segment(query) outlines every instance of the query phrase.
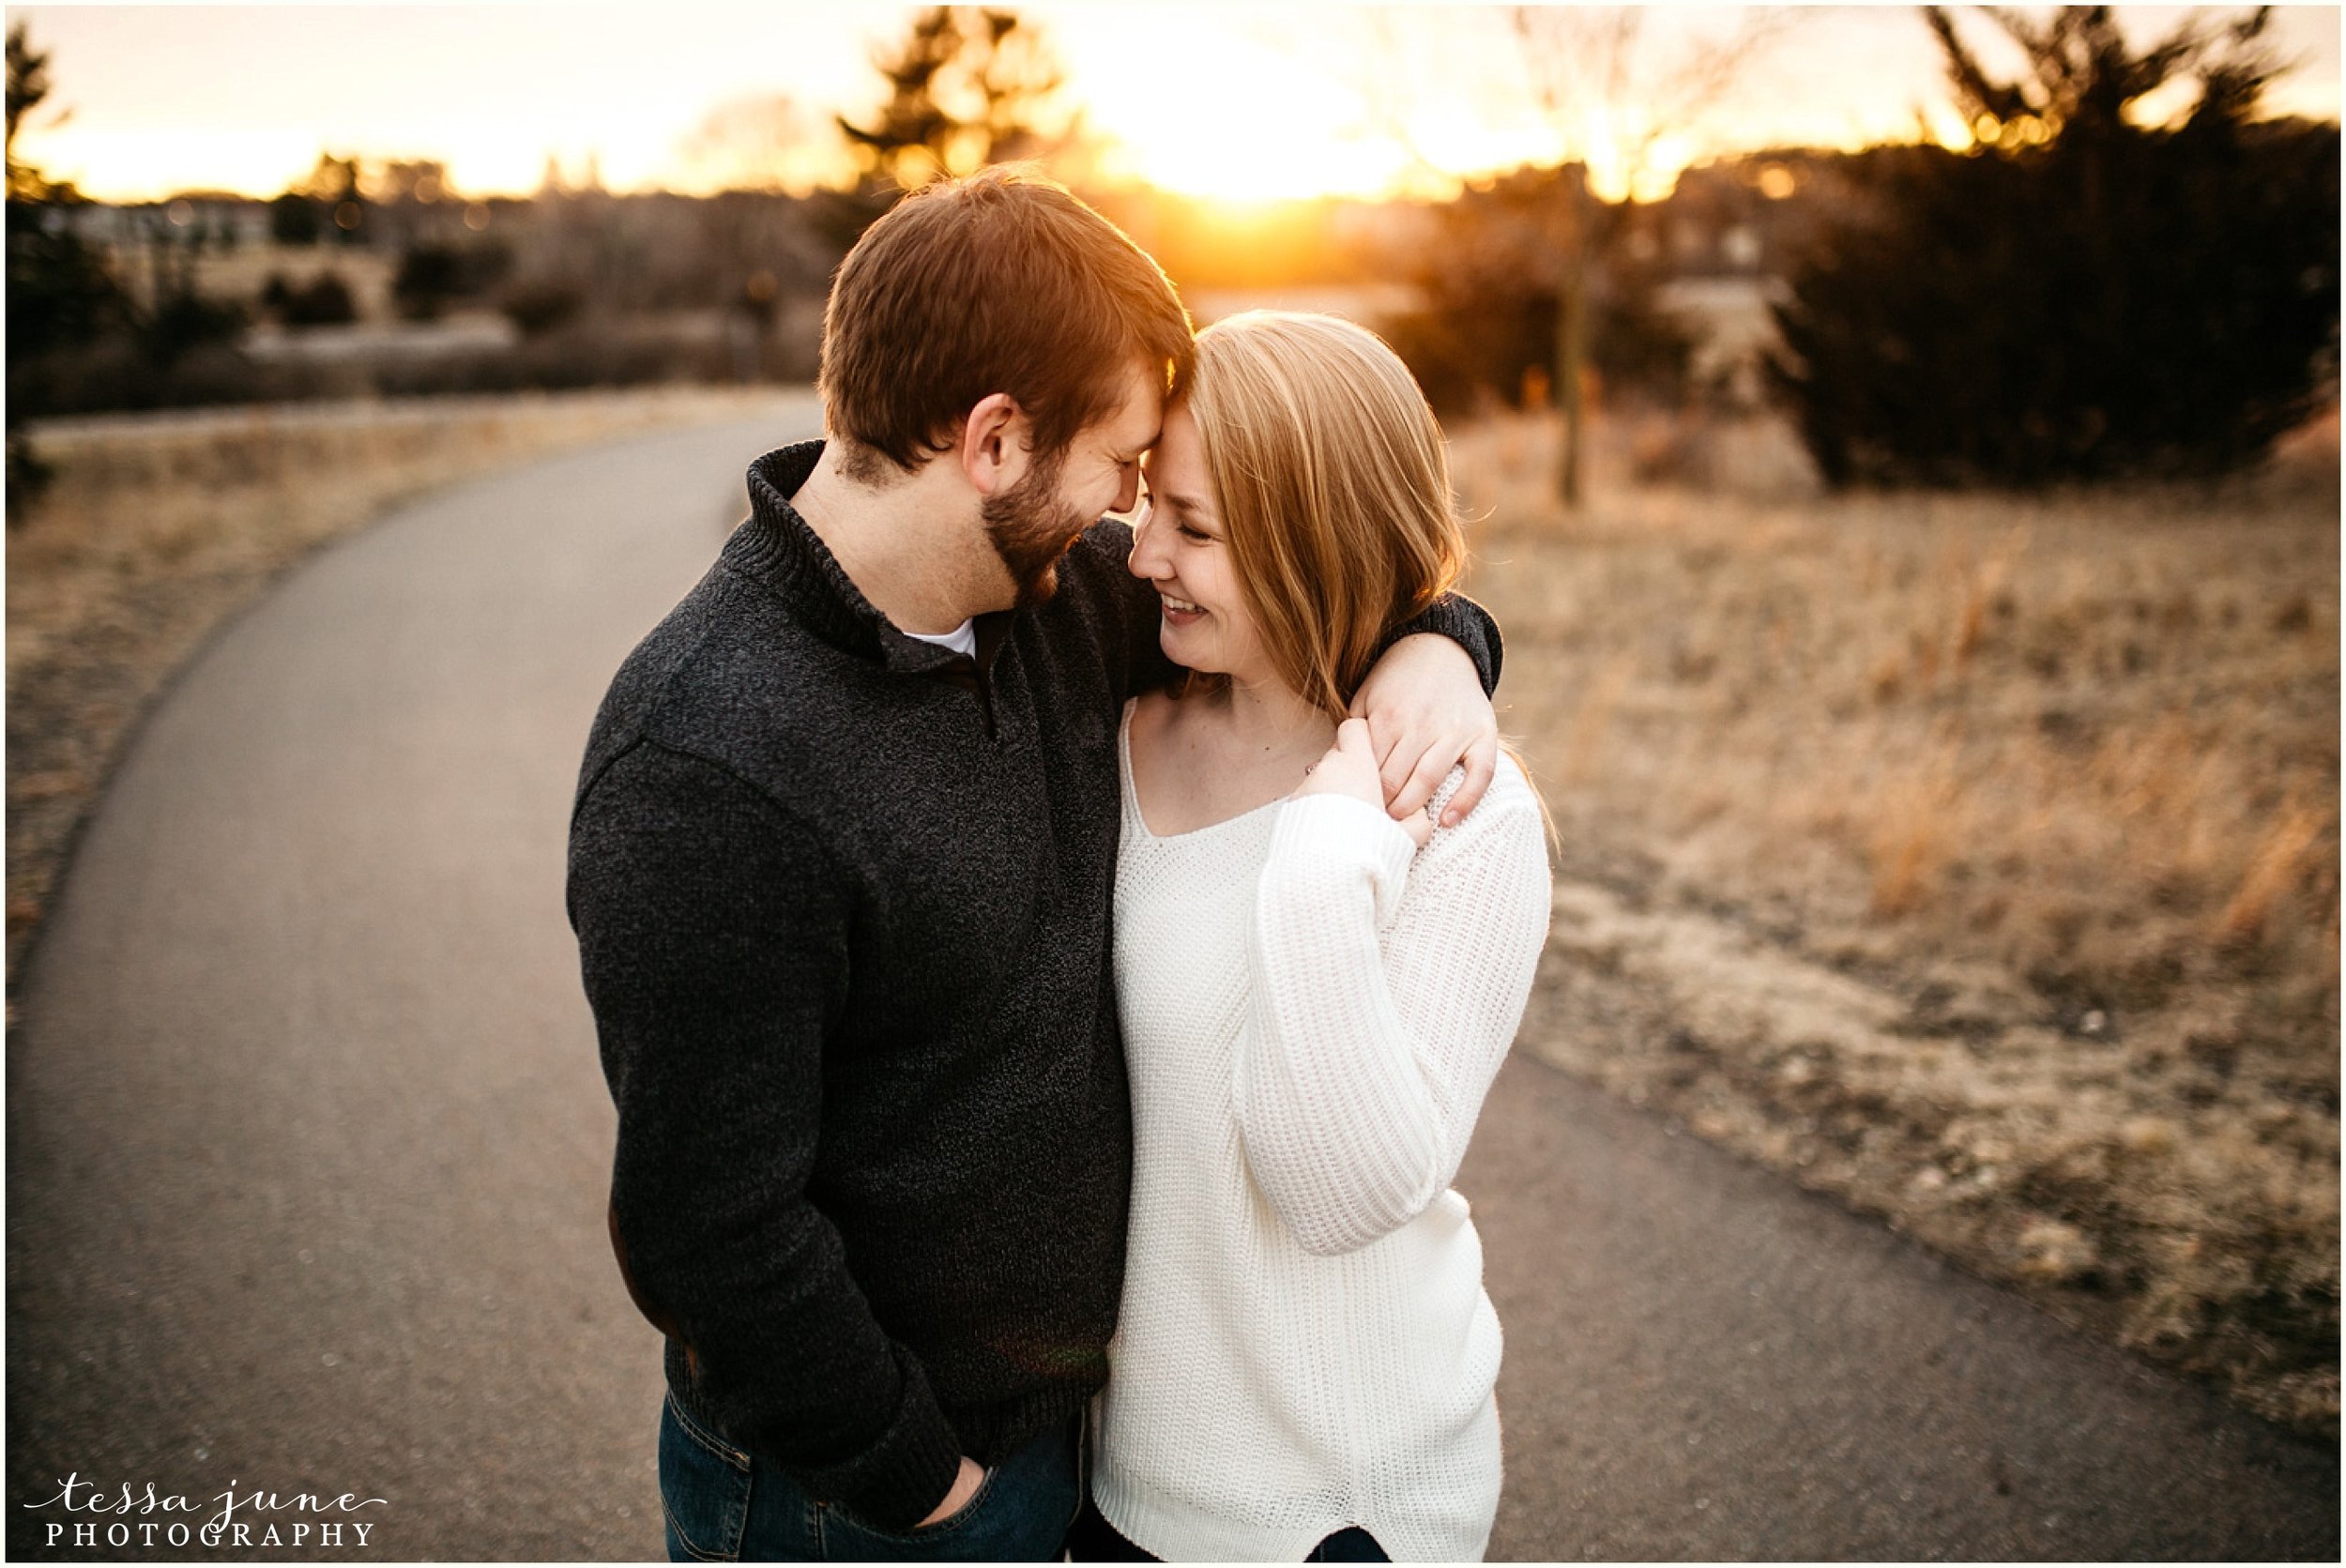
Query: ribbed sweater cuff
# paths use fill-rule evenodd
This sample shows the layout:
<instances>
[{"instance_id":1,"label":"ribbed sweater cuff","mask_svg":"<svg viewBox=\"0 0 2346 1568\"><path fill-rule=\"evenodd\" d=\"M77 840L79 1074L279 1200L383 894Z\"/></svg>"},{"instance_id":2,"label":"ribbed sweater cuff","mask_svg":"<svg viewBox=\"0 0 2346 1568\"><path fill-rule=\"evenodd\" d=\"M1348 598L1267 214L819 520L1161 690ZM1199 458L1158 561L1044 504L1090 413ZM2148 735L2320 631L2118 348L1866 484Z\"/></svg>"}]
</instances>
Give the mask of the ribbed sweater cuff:
<instances>
[{"instance_id":1,"label":"ribbed sweater cuff","mask_svg":"<svg viewBox=\"0 0 2346 1568\"><path fill-rule=\"evenodd\" d=\"M1376 919L1380 922L1393 915L1417 849L1407 831L1381 809L1351 796L1320 792L1289 799L1278 813L1265 867L1287 884L1302 888L1341 883L1348 867L1366 872L1374 892Z\"/></svg>"},{"instance_id":2,"label":"ribbed sweater cuff","mask_svg":"<svg viewBox=\"0 0 2346 1568\"><path fill-rule=\"evenodd\" d=\"M801 1474L800 1481L814 1497L840 1502L863 1521L886 1530L910 1530L942 1501L953 1484L964 1450L958 1437L938 1408L920 1368L900 1352L898 1360L905 1372L902 1398L893 1423L874 1444L845 1462Z\"/></svg>"}]
</instances>

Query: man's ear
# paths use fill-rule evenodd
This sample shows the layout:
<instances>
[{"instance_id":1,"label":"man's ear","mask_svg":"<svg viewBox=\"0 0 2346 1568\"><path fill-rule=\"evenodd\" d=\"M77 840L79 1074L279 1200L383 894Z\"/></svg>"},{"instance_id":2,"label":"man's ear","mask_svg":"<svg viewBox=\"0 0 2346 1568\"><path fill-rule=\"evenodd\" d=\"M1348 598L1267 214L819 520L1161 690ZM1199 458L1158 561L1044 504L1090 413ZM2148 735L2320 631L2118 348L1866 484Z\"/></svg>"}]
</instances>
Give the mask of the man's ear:
<instances>
[{"instance_id":1,"label":"man's ear","mask_svg":"<svg viewBox=\"0 0 2346 1568\"><path fill-rule=\"evenodd\" d=\"M982 495L991 496L1015 487L1027 473L1031 461L1032 423L1010 394L994 392L974 404L966 419L957 452L967 479Z\"/></svg>"}]
</instances>

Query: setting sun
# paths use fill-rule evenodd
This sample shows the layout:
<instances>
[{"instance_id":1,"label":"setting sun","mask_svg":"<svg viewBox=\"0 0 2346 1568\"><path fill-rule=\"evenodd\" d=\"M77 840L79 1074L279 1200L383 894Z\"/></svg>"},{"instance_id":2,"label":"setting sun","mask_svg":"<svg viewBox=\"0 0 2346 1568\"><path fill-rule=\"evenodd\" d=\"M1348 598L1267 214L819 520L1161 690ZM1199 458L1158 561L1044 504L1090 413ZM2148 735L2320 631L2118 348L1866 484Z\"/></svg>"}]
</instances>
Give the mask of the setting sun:
<instances>
[{"instance_id":1,"label":"setting sun","mask_svg":"<svg viewBox=\"0 0 2346 1568\"><path fill-rule=\"evenodd\" d=\"M1374 196L1387 192L1405 170L1406 154L1377 129L1361 92L1257 41L1197 28L1166 28L1148 44L1150 75L1172 90L1095 92L1087 122L1115 145L1104 160L1109 170L1174 191L1242 201L1327 195ZM1085 69L1093 51L1129 60L1138 53L1137 30L1081 27L1082 18L1070 18L1064 48L1081 80L1097 81L1104 75Z\"/></svg>"}]
</instances>

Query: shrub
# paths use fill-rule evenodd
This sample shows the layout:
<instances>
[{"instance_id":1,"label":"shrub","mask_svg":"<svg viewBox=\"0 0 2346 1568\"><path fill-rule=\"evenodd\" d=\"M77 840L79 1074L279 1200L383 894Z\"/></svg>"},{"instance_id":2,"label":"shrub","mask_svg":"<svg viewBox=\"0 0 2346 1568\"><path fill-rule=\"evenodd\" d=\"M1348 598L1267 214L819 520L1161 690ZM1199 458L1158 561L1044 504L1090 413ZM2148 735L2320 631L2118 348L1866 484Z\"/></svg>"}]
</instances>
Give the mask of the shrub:
<instances>
[{"instance_id":1,"label":"shrub","mask_svg":"<svg viewBox=\"0 0 2346 1568\"><path fill-rule=\"evenodd\" d=\"M1771 369L1827 482L1954 485L2220 474L2253 462L2313 410L2333 370L2338 326L2338 129L2334 125L2253 120L2254 104L2277 67L2259 43L2263 13L2214 29L2200 21L2142 54L2128 50L2106 8L2064 9L2043 23L1996 15L2030 63L2017 84L1994 84L1938 11L1930 13L1982 143L1963 154L1933 147L1882 148L1847 166L1854 200L1790 276L1791 300L1775 311L1786 347ZM2126 105L2181 73L2200 78L2200 100L2177 124L2142 128L2124 117Z\"/></svg>"},{"instance_id":2,"label":"shrub","mask_svg":"<svg viewBox=\"0 0 2346 1568\"><path fill-rule=\"evenodd\" d=\"M585 301L578 287L565 282L541 280L519 284L507 292L502 302L503 312L526 337L539 337L564 326L578 314Z\"/></svg>"},{"instance_id":3,"label":"shrub","mask_svg":"<svg viewBox=\"0 0 2346 1568\"><path fill-rule=\"evenodd\" d=\"M319 273L307 283L289 292L279 310L285 326L295 327L345 324L358 319L356 302L348 286L337 272L329 269Z\"/></svg>"},{"instance_id":4,"label":"shrub","mask_svg":"<svg viewBox=\"0 0 2346 1568\"><path fill-rule=\"evenodd\" d=\"M192 291L174 293L159 302L143 325L142 339L148 357L160 367L171 367L192 351L207 345L224 343L235 338L247 323L243 307L232 302L209 299Z\"/></svg>"},{"instance_id":5,"label":"shrub","mask_svg":"<svg viewBox=\"0 0 2346 1568\"><path fill-rule=\"evenodd\" d=\"M326 223L319 203L308 196L289 191L271 200L269 215L272 240L281 245L312 247L319 242Z\"/></svg>"},{"instance_id":6,"label":"shrub","mask_svg":"<svg viewBox=\"0 0 2346 1568\"><path fill-rule=\"evenodd\" d=\"M449 301L463 291L463 262L460 253L450 247L425 245L405 251L392 284L392 297L402 317L411 320L430 320L441 315Z\"/></svg>"},{"instance_id":7,"label":"shrub","mask_svg":"<svg viewBox=\"0 0 2346 1568\"><path fill-rule=\"evenodd\" d=\"M402 315L410 320L434 320L454 301L477 296L496 282L510 265L510 251L494 242L470 245L421 244L404 252L391 290Z\"/></svg>"},{"instance_id":8,"label":"shrub","mask_svg":"<svg viewBox=\"0 0 2346 1568\"><path fill-rule=\"evenodd\" d=\"M76 200L69 189L52 188L12 162L10 196L6 204L7 367L5 409L7 488L11 521L30 510L52 478L52 468L32 449L27 426L36 419L58 412L44 366L112 333L124 330L132 312L100 253L76 235L69 221Z\"/></svg>"}]
</instances>

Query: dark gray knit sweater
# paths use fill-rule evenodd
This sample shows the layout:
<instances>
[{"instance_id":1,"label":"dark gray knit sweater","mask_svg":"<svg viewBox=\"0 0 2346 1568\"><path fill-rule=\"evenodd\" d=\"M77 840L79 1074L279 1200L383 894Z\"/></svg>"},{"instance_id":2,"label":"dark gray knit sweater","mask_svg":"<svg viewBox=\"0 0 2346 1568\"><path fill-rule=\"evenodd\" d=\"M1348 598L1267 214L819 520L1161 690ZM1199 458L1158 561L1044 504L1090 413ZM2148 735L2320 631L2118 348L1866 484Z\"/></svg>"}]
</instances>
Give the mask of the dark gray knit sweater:
<instances>
[{"instance_id":1,"label":"dark gray knit sweater","mask_svg":"<svg viewBox=\"0 0 2346 1568\"><path fill-rule=\"evenodd\" d=\"M1120 1287L1132 1134L1107 949L1118 818L1117 722L1126 696L1165 679L1155 594L1125 571L1129 531L1104 521L1059 564L1058 594L1041 607L979 617L977 660L900 633L870 605L788 503L822 450L817 441L767 454L749 472L752 510L704 579L633 651L614 679L589 737L571 826L568 904L619 1125L609 1217L623 1272L639 1306L668 1336L669 1388L695 1418L883 1529L909 1526L945 1496L961 1453L989 1464L1079 1407L1101 1384ZM1498 631L1475 605L1453 599L1409 626L1455 635L1496 683Z\"/></svg>"}]
</instances>

